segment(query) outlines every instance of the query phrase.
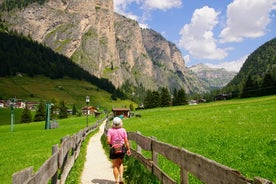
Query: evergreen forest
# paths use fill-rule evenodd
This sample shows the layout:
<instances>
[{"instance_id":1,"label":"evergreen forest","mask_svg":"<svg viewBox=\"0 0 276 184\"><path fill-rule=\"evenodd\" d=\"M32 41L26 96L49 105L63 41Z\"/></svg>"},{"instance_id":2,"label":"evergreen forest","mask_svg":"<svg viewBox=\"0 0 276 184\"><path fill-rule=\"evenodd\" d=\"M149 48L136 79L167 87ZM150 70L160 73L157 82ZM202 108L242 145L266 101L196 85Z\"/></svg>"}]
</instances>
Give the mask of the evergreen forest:
<instances>
[{"instance_id":1,"label":"evergreen forest","mask_svg":"<svg viewBox=\"0 0 276 184\"><path fill-rule=\"evenodd\" d=\"M251 54L250 54L239 72L229 84L220 91L224 93L231 93L233 97L240 97L244 98L248 97L261 96L276 94L276 37L261 46L257 49Z\"/></svg>"},{"instance_id":2,"label":"evergreen forest","mask_svg":"<svg viewBox=\"0 0 276 184\"><path fill-rule=\"evenodd\" d=\"M17 8L21 9L28 6L28 5L36 2L40 4L42 4L46 1L48 0L19 0L21 1L15 0L5 0L0 6L0 10L3 11L11 11L13 9Z\"/></svg>"},{"instance_id":3,"label":"evergreen forest","mask_svg":"<svg viewBox=\"0 0 276 184\"><path fill-rule=\"evenodd\" d=\"M0 77L12 76L16 75L20 73L26 74L31 77L35 77L37 75L43 75L52 79L58 79L68 77L79 80L83 80L87 81L96 86L110 93L114 99L119 98L123 99L124 97L123 93L118 89L115 88L113 84L106 79L100 79L92 75L73 62L68 58L60 54L56 53L49 48L42 45L30 39L18 34L14 33L10 33L0 32Z\"/></svg>"}]
</instances>

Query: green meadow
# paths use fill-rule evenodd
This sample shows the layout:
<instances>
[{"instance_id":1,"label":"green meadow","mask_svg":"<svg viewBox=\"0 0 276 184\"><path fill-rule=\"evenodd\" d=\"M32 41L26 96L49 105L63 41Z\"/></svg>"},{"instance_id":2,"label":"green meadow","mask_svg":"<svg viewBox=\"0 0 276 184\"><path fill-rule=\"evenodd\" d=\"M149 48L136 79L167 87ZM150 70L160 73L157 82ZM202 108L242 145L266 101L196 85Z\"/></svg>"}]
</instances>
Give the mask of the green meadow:
<instances>
[{"instance_id":1,"label":"green meadow","mask_svg":"<svg viewBox=\"0 0 276 184\"><path fill-rule=\"evenodd\" d=\"M10 130L10 125L4 125L0 126L0 141L1 145L0 152L0 173L1 183L11 183L12 174L23 169L28 167L33 166L36 172L42 165L51 155L52 150L52 146L60 143L60 139L67 135L72 135L82 129L86 128L86 116L81 117L73 117L66 119L61 120L57 120L59 127L55 129L45 130L45 122L40 122L25 124L15 124L13 133ZM88 116L89 126L93 125L98 119L94 117Z\"/></svg>"},{"instance_id":2,"label":"green meadow","mask_svg":"<svg viewBox=\"0 0 276 184\"><path fill-rule=\"evenodd\" d=\"M135 117L123 120L125 128L129 131L139 131L146 136L154 136L159 140L188 150L199 154L239 171L245 176L252 179L256 175L270 180L276 183L276 95L264 97L214 102L190 106L180 106L136 111L135 114L140 114L142 117ZM48 130L44 129L45 122L41 122L25 124L16 124L14 127L14 132L10 132L10 125L4 125L0 126L0 140L1 144L0 153L0 174L1 182L6 183L11 183L11 177L13 173L33 165L35 172L40 167L51 154L51 148L54 144L58 144L61 138L67 135L71 135L86 127L86 116L81 117L72 117L62 120L58 120L59 128ZM159 156L159 165L172 177L179 182L179 168L174 164ZM93 117L89 117L89 125L94 124L97 120ZM190 183L201 183L191 176Z\"/></svg>"},{"instance_id":3,"label":"green meadow","mask_svg":"<svg viewBox=\"0 0 276 184\"><path fill-rule=\"evenodd\" d=\"M86 105L85 99L87 95L90 96L90 101L89 105L93 106L98 107L102 110L109 110L116 105L115 107L121 107L128 106L133 102L126 100L121 101L119 99L115 101L111 99L111 94L97 87L86 81L75 80L66 77L62 79L57 79L53 80L43 76L27 77L29 76L14 76L12 77L0 77L0 99L9 99L14 98L21 99L25 101L33 101L37 102L41 101L45 102L47 101L56 100L57 102L64 101L68 108L73 108L73 104L75 104L76 108L80 111L82 107Z\"/></svg>"},{"instance_id":4,"label":"green meadow","mask_svg":"<svg viewBox=\"0 0 276 184\"><path fill-rule=\"evenodd\" d=\"M259 176L270 180L276 183L276 95L265 97L225 101L221 101L190 106L183 106L143 110L135 113L141 114L142 118L136 118L124 119L124 127L129 131L139 131L146 136L155 136L157 140L181 147L239 171L245 176L252 179L256 176ZM174 164L159 156L159 165L172 177L179 182L179 168ZM201 183L191 176L190 183Z\"/></svg>"}]
</instances>

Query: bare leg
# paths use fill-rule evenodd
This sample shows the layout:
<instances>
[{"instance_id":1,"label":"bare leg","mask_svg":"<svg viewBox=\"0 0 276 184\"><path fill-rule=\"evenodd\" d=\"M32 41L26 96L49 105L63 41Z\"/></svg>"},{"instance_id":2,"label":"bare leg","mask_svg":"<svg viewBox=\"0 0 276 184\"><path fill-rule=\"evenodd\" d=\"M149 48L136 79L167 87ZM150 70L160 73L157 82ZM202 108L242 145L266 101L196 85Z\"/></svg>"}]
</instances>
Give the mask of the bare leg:
<instances>
[{"instance_id":1,"label":"bare leg","mask_svg":"<svg viewBox=\"0 0 276 184\"><path fill-rule=\"evenodd\" d=\"M119 167L119 170L121 179L123 179L123 176L124 168L122 161Z\"/></svg>"},{"instance_id":2,"label":"bare leg","mask_svg":"<svg viewBox=\"0 0 276 184\"><path fill-rule=\"evenodd\" d=\"M114 159L112 160L113 164L113 171L114 177L116 182L118 182L119 176L120 172L119 174L119 168L120 166L118 162L118 159Z\"/></svg>"},{"instance_id":3,"label":"bare leg","mask_svg":"<svg viewBox=\"0 0 276 184\"><path fill-rule=\"evenodd\" d=\"M124 170L123 161L122 159L118 159L118 164L119 168L118 166L120 176L118 177L120 177L120 181L123 181L123 174Z\"/></svg>"}]
</instances>

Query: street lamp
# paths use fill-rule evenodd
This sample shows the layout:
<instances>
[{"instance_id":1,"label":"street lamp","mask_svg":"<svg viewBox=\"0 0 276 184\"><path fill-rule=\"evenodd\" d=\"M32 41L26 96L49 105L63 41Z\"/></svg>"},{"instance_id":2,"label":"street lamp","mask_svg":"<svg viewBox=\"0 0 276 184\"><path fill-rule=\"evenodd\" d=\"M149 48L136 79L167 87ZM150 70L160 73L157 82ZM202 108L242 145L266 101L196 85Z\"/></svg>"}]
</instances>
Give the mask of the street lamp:
<instances>
[{"instance_id":1,"label":"street lamp","mask_svg":"<svg viewBox=\"0 0 276 184\"><path fill-rule=\"evenodd\" d=\"M10 101L11 115L11 132L13 132L13 129L15 120L14 111L16 99L14 98L13 97Z\"/></svg>"},{"instance_id":2,"label":"street lamp","mask_svg":"<svg viewBox=\"0 0 276 184\"><path fill-rule=\"evenodd\" d=\"M86 106L87 104L86 110L87 108L86 114L87 118L86 123L88 128L88 104L90 101L90 100L89 96L86 96Z\"/></svg>"},{"instance_id":3,"label":"street lamp","mask_svg":"<svg viewBox=\"0 0 276 184\"><path fill-rule=\"evenodd\" d=\"M50 129L50 116L51 112L50 109L51 111L51 106L54 104L50 103L47 102L46 105L46 116L45 125L45 129Z\"/></svg>"}]
</instances>

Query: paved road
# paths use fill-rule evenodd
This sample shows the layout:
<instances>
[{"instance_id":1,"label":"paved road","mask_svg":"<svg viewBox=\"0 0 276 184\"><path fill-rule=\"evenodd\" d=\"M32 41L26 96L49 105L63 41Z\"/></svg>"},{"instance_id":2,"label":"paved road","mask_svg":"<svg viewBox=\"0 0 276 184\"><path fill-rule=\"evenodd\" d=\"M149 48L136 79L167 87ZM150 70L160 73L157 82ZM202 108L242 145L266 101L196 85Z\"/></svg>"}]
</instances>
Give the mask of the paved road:
<instances>
[{"instance_id":1,"label":"paved road","mask_svg":"<svg viewBox=\"0 0 276 184\"><path fill-rule=\"evenodd\" d=\"M105 122L101 124L99 132L90 138L87 149L86 161L84 167L84 168L81 179L81 183L84 184L114 184L115 179L114 179L111 162L108 159L102 147L102 145L100 139L104 131Z\"/></svg>"}]
</instances>

